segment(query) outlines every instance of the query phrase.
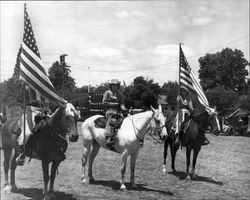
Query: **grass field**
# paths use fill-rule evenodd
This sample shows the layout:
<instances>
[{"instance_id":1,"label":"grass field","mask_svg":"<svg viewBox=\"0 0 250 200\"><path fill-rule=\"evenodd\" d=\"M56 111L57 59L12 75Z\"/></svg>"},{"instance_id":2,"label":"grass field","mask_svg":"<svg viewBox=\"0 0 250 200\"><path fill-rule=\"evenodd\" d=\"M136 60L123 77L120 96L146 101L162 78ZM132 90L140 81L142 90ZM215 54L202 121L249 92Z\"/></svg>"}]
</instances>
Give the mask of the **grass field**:
<instances>
[{"instance_id":1,"label":"grass field","mask_svg":"<svg viewBox=\"0 0 250 200\"><path fill-rule=\"evenodd\" d=\"M176 168L179 173L175 175L171 173L170 162L170 157L168 157L167 164L167 173L163 176L162 169L163 145L156 145L149 140L146 140L144 146L140 151L136 165L135 180L137 185L136 189L124 191L119 191L120 169L120 155L103 149L101 149L95 161L93 169L93 174L96 181L94 184L88 184L83 186L81 183L81 162L82 140L81 136L77 143L71 143L66 153L67 159L61 163L55 183L55 191L56 199L61 200L93 200L98 199L121 200L148 199L152 200L175 199L186 199L190 200L209 199L233 200L250 199L250 138L243 137L223 136L219 136L207 135L211 143L202 149L198 157L196 168L196 172L198 176L198 180L181 179L181 175L185 172L185 149L179 150L176 157ZM3 193L4 176L2 162L3 164L3 151L1 151L1 200L22 200L26 199L39 200L43 197L42 193L43 183L41 165L39 161L35 160L28 162L22 167L18 167L16 173L16 184L19 189L16 193L6 194ZM129 181L130 166L128 162L126 174L127 185Z\"/></svg>"}]
</instances>

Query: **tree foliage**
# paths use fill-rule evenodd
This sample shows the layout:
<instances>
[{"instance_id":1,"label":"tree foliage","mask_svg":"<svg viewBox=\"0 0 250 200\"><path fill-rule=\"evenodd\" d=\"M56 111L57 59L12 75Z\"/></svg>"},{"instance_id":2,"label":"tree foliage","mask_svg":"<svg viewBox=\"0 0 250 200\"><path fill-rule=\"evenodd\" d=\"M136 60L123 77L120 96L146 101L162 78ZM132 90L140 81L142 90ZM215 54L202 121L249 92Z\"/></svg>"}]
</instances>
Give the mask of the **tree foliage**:
<instances>
[{"instance_id":1,"label":"tree foliage","mask_svg":"<svg viewBox=\"0 0 250 200\"><path fill-rule=\"evenodd\" d=\"M243 52L237 49L233 50L229 48L225 48L220 52L213 54L207 54L199 59L200 68L199 73L199 77L201 81L201 84L204 90L211 89L220 86L225 88L225 90L235 90L242 93L246 85L245 79L248 73L245 68L248 64L248 61L244 57Z\"/></svg>"},{"instance_id":2,"label":"tree foliage","mask_svg":"<svg viewBox=\"0 0 250 200\"><path fill-rule=\"evenodd\" d=\"M157 102L158 96L160 93L160 86L156 83L153 82L153 79L145 79L144 77L140 76L136 77L131 85L124 88L125 104L126 107L129 108L132 106L134 108L139 108L146 109L150 108L150 105L157 107Z\"/></svg>"},{"instance_id":3,"label":"tree foliage","mask_svg":"<svg viewBox=\"0 0 250 200\"><path fill-rule=\"evenodd\" d=\"M175 82L169 81L166 84L165 82L161 88L161 94L167 95L167 102L172 105L175 105L177 102L178 89L178 84L175 80Z\"/></svg>"},{"instance_id":4,"label":"tree foliage","mask_svg":"<svg viewBox=\"0 0 250 200\"><path fill-rule=\"evenodd\" d=\"M1 93L0 97L1 101L5 103L5 105L9 106L14 105L20 105L22 106L23 99L22 96L22 84L20 80L19 81L20 69L20 62L19 58L21 53L21 47L20 47L17 54L16 63L14 68L14 72L11 78L10 78L6 81L2 82L0 85L0 93Z\"/></svg>"},{"instance_id":5,"label":"tree foliage","mask_svg":"<svg viewBox=\"0 0 250 200\"><path fill-rule=\"evenodd\" d=\"M238 99L238 93L232 90L225 90L225 88L221 87L217 87L212 89L207 90L206 95L210 104L210 106L216 106L219 111L221 111L225 109L231 109L235 107Z\"/></svg>"},{"instance_id":6,"label":"tree foliage","mask_svg":"<svg viewBox=\"0 0 250 200\"><path fill-rule=\"evenodd\" d=\"M73 93L76 88L74 78L71 77L70 72L71 74L70 66L65 63L64 64L64 68L62 64L57 61L56 62L52 64L51 68L49 68L48 73L49 78L59 95L68 100L70 100L72 99L74 95Z\"/></svg>"}]
</instances>

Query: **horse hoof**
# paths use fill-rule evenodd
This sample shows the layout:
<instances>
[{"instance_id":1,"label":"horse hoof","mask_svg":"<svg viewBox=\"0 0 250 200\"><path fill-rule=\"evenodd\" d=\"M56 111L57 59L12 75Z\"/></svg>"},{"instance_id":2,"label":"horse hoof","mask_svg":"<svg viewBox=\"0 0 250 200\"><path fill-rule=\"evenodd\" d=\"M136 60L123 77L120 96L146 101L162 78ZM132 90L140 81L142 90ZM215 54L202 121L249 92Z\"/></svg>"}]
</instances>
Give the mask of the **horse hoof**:
<instances>
[{"instance_id":1,"label":"horse hoof","mask_svg":"<svg viewBox=\"0 0 250 200\"><path fill-rule=\"evenodd\" d=\"M193 174L190 176L191 180L196 180L197 179L197 175L195 174Z\"/></svg>"},{"instance_id":2,"label":"horse hoof","mask_svg":"<svg viewBox=\"0 0 250 200\"><path fill-rule=\"evenodd\" d=\"M86 178L82 178L81 182L83 185L87 183L87 179Z\"/></svg>"},{"instance_id":3,"label":"horse hoof","mask_svg":"<svg viewBox=\"0 0 250 200\"><path fill-rule=\"evenodd\" d=\"M18 189L16 185L12 185L11 188L11 192L16 192Z\"/></svg>"},{"instance_id":4,"label":"horse hoof","mask_svg":"<svg viewBox=\"0 0 250 200\"><path fill-rule=\"evenodd\" d=\"M44 196L44 200L52 200L53 196L52 193L46 193Z\"/></svg>"},{"instance_id":5,"label":"horse hoof","mask_svg":"<svg viewBox=\"0 0 250 200\"><path fill-rule=\"evenodd\" d=\"M123 183L120 188L121 191L126 191L127 189L125 185Z\"/></svg>"},{"instance_id":6,"label":"horse hoof","mask_svg":"<svg viewBox=\"0 0 250 200\"><path fill-rule=\"evenodd\" d=\"M95 181L95 179L93 177L89 179L89 184L93 184Z\"/></svg>"},{"instance_id":7,"label":"horse hoof","mask_svg":"<svg viewBox=\"0 0 250 200\"><path fill-rule=\"evenodd\" d=\"M11 193L11 189L10 185L5 185L4 187L4 191L3 189L4 193L10 194L8 193Z\"/></svg>"},{"instance_id":8,"label":"horse hoof","mask_svg":"<svg viewBox=\"0 0 250 200\"><path fill-rule=\"evenodd\" d=\"M163 169L162 171L165 176L166 172L166 166L164 164Z\"/></svg>"}]
</instances>

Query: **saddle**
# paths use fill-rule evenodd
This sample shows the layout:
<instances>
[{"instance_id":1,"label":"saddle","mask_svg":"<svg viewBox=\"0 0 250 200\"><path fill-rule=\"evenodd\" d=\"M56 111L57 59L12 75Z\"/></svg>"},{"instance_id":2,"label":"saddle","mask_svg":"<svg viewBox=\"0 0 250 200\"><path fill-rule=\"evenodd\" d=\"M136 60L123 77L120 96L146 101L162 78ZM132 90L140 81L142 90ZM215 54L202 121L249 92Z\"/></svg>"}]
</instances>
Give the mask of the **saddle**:
<instances>
[{"instance_id":1,"label":"saddle","mask_svg":"<svg viewBox=\"0 0 250 200\"><path fill-rule=\"evenodd\" d=\"M109 125L116 130L118 130L120 128L123 121L123 119L122 115L118 114L115 114L111 116L111 121L110 119ZM104 117L100 117L98 118L94 121L95 125L97 128L101 128L105 129L107 123L107 119Z\"/></svg>"}]
</instances>

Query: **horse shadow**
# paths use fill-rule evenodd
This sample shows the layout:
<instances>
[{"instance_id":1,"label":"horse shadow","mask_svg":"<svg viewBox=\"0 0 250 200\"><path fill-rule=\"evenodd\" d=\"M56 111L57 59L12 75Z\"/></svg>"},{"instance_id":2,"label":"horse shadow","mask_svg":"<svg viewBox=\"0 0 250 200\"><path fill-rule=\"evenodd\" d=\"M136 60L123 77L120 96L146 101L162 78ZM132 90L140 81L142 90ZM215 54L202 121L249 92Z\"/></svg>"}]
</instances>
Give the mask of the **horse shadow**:
<instances>
[{"instance_id":1,"label":"horse shadow","mask_svg":"<svg viewBox=\"0 0 250 200\"><path fill-rule=\"evenodd\" d=\"M205 182L218 185L223 185L223 182L214 180L212 178L203 176L196 175L196 177L190 179L193 181L201 182ZM186 179L188 175L185 172L181 171L177 171L173 172L169 172L168 174L172 174L177 177L180 179L178 180L182 180Z\"/></svg>"},{"instance_id":2,"label":"horse shadow","mask_svg":"<svg viewBox=\"0 0 250 200\"><path fill-rule=\"evenodd\" d=\"M32 200L39 200L43 199L44 195L43 196L43 191L42 189L34 188L18 188L14 193L21 194L28 198ZM63 192L55 191L54 190L55 199L66 200L77 200L72 194L68 194Z\"/></svg>"},{"instance_id":3,"label":"horse shadow","mask_svg":"<svg viewBox=\"0 0 250 200\"><path fill-rule=\"evenodd\" d=\"M160 193L166 195L172 196L173 194L172 192L168 191L152 189L153 188L144 187L147 185L143 184L136 184L136 186L135 188L131 188L129 183L125 183L125 185L129 191L140 191L155 192ZM112 189L117 191L120 190L120 183L116 181L112 180L109 181L105 180L96 180L92 182L90 182L90 184L97 185L101 185L107 187L111 187Z\"/></svg>"}]
</instances>

